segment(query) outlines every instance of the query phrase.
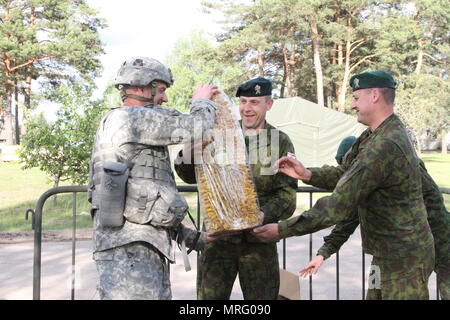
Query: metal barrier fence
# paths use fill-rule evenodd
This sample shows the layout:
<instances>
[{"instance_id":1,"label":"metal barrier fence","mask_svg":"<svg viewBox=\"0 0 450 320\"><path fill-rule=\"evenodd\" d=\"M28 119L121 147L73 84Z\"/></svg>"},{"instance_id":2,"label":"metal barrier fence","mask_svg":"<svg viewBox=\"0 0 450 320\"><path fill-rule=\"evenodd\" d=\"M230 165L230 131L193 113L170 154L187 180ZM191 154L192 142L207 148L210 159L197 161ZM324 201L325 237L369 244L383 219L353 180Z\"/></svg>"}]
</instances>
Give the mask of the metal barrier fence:
<instances>
[{"instance_id":1,"label":"metal barrier fence","mask_svg":"<svg viewBox=\"0 0 450 320\"><path fill-rule=\"evenodd\" d=\"M72 263L71 300L75 299L75 262L76 232L76 211L77 205L76 198L76 194L80 192L87 192L87 186L63 186L50 189L43 193L38 200L36 206L36 210L28 209L25 216L26 220L31 212L32 217L32 227L34 231L34 247L33 270L33 300L40 300L41 280L41 259L42 237L42 220L43 208L46 200L53 195L64 193L73 193L72 214ZM297 193L309 193L309 203L310 209L313 205L313 193L328 193L331 191L312 187L298 187ZM197 192L197 226L200 226L200 212L197 185L177 186L179 192ZM339 250L336 254L336 299L339 300L340 285L339 280ZM365 300L365 257L363 249L362 252L362 300ZM286 269L286 239L282 239L282 259L283 269ZM312 233L309 236L309 259L311 260L313 255L312 244ZM309 278L309 297L311 301L313 297L312 283L312 275ZM450 194L450 188L440 188L441 192L446 194ZM438 288L436 288L436 296L439 301L439 295Z\"/></svg>"}]
</instances>

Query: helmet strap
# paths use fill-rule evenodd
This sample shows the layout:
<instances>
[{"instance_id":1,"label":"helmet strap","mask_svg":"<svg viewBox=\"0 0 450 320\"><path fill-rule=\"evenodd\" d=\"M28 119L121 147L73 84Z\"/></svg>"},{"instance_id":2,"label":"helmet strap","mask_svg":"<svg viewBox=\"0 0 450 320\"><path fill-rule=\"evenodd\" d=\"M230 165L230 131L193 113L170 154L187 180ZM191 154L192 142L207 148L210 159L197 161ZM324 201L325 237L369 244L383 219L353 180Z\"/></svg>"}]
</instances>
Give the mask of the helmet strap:
<instances>
[{"instance_id":1,"label":"helmet strap","mask_svg":"<svg viewBox=\"0 0 450 320\"><path fill-rule=\"evenodd\" d=\"M153 104L153 97L151 98L147 98L133 94L125 93L121 93L122 102L126 100L124 99L131 98L144 102L150 102L148 103Z\"/></svg>"},{"instance_id":2,"label":"helmet strap","mask_svg":"<svg viewBox=\"0 0 450 320\"><path fill-rule=\"evenodd\" d=\"M152 81L150 84L151 88L151 100L153 100L149 103L152 105L154 104L153 98L156 96L156 81Z\"/></svg>"},{"instance_id":3,"label":"helmet strap","mask_svg":"<svg viewBox=\"0 0 450 320\"><path fill-rule=\"evenodd\" d=\"M134 94L126 93L126 87L122 88L120 92L122 101L125 101L125 99L130 98L131 98L144 102L148 103L147 102L151 105L154 105L154 98L156 95L156 83L157 82L153 81L150 83L151 89L151 97L149 98L144 97L140 96Z\"/></svg>"}]
</instances>

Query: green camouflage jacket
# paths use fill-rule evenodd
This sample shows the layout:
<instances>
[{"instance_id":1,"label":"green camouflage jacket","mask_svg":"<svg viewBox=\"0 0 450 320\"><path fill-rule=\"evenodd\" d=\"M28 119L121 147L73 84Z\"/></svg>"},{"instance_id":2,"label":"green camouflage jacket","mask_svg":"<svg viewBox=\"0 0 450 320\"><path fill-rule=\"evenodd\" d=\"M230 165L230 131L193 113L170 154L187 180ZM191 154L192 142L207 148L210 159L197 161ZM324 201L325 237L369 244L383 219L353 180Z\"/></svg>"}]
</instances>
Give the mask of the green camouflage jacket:
<instances>
[{"instance_id":1,"label":"green camouflage jacket","mask_svg":"<svg viewBox=\"0 0 450 320\"><path fill-rule=\"evenodd\" d=\"M422 186L423 196L428 216L428 220L435 243L435 252L436 256L435 271L439 273L442 269L449 270L449 265L450 261L449 257L450 251L448 245L448 239L450 239L449 225L450 213L445 209L444 200L438 187L427 171L422 160L420 166L422 181ZM317 253L327 259L333 254L337 252L353 233L359 224L359 219L356 211L347 218L337 223L330 234L324 237L324 243L319 249Z\"/></svg>"},{"instance_id":2,"label":"green camouflage jacket","mask_svg":"<svg viewBox=\"0 0 450 320\"><path fill-rule=\"evenodd\" d=\"M308 184L327 189L334 189L333 194L319 199L313 207L301 215L279 223L281 238L304 235L326 228L343 220L343 235L355 228L355 217L358 216L361 227L362 244L365 252L377 257L393 257L413 255L423 256L431 254L426 248L433 244L433 238L427 219L427 214L422 196L420 162L409 140L403 124L395 114L389 117L373 132L369 129L362 133L346 156L350 161L344 160L344 164L337 167L325 166L321 168L310 168L312 176Z\"/></svg>"},{"instance_id":3,"label":"green camouflage jacket","mask_svg":"<svg viewBox=\"0 0 450 320\"><path fill-rule=\"evenodd\" d=\"M251 165L260 208L265 213L264 224L271 223L275 223L282 219L286 219L294 213L296 206L296 198L297 180L280 173L274 175L270 168L274 161L285 155L289 152L294 153L294 147L291 141L287 135L266 122L266 128L262 130L258 136L252 137L245 136L245 141L249 156ZM184 164L181 150L175 162L175 169L179 177L184 181L191 184L196 183L194 164ZM241 241L245 238L251 242L260 242L260 240L246 231L244 234L230 236L225 239L227 241L237 242ZM263 146L267 146L267 152L264 156L265 160L261 161L259 151ZM274 147L272 140L277 141L279 146L278 148ZM278 135L279 139L275 136Z\"/></svg>"}]
</instances>

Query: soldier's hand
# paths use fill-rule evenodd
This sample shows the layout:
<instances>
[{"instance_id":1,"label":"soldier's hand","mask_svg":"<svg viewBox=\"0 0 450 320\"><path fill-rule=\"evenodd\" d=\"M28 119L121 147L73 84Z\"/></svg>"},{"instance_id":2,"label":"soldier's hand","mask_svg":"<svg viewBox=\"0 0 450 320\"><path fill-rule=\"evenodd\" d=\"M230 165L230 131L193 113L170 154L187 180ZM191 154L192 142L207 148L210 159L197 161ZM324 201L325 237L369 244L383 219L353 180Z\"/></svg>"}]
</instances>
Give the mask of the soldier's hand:
<instances>
[{"instance_id":1,"label":"soldier's hand","mask_svg":"<svg viewBox=\"0 0 450 320\"><path fill-rule=\"evenodd\" d=\"M222 239L228 237L232 235L240 234L241 232L240 230L236 230L234 231L228 231L225 233L215 234L215 235L207 233L207 243L209 243L216 240Z\"/></svg>"},{"instance_id":2,"label":"soldier's hand","mask_svg":"<svg viewBox=\"0 0 450 320\"><path fill-rule=\"evenodd\" d=\"M285 156L276 161L274 165L273 164L273 169L277 172L281 172L293 178L302 180L303 181L309 181L311 175L311 171L305 168L301 162L297 160L290 157Z\"/></svg>"},{"instance_id":3,"label":"soldier's hand","mask_svg":"<svg viewBox=\"0 0 450 320\"><path fill-rule=\"evenodd\" d=\"M202 98L211 99L213 95L219 92L219 90L217 86L213 85L199 84L196 88L191 100L197 98Z\"/></svg>"},{"instance_id":4,"label":"soldier's hand","mask_svg":"<svg viewBox=\"0 0 450 320\"><path fill-rule=\"evenodd\" d=\"M191 141L191 142L186 143L183 148L183 162L186 164L197 164L201 163L203 156L203 151L210 142L206 141L202 141L195 143Z\"/></svg>"},{"instance_id":5,"label":"soldier's hand","mask_svg":"<svg viewBox=\"0 0 450 320\"><path fill-rule=\"evenodd\" d=\"M322 264L324 260L324 258L322 255L318 255L310 261L303 269L299 270L299 276L305 278L310 275L315 274L316 274Z\"/></svg>"},{"instance_id":6,"label":"soldier's hand","mask_svg":"<svg viewBox=\"0 0 450 320\"><path fill-rule=\"evenodd\" d=\"M259 220L258 224L261 225L263 225L265 215L264 212L260 211L259 210L258 216L259 214Z\"/></svg>"},{"instance_id":7,"label":"soldier's hand","mask_svg":"<svg viewBox=\"0 0 450 320\"><path fill-rule=\"evenodd\" d=\"M280 240L279 233L279 227L277 223L270 223L272 224L268 224L258 227L254 228L251 232L253 234L261 240L261 241L266 242L276 242Z\"/></svg>"}]
</instances>

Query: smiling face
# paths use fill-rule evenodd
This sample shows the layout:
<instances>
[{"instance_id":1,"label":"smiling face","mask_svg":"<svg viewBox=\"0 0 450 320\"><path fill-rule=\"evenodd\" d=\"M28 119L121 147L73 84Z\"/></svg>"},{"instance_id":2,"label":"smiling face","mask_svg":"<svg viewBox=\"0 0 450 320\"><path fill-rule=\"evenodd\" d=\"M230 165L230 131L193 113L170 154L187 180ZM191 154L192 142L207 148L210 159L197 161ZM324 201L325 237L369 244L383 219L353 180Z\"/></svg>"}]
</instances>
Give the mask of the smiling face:
<instances>
[{"instance_id":1,"label":"smiling face","mask_svg":"<svg viewBox=\"0 0 450 320\"><path fill-rule=\"evenodd\" d=\"M162 105L162 103L168 102L168 98L165 92L167 88L167 84L163 82L159 81L157 81L155 91L156 89L156 93L153 99L155 105ZM147 98L151 97L151 86L147 86L145 87L144 88L144 97L148 97Z\"/></svg>"},{"instance_id":2,"label":"smiling face","mask_svg":"<svg viewBox=\"0 0 450 320\"><path fill-rule=\"evenodd\" d=\"M353 100L351 106L352 110L356 111L357 117L358 122L368 126L372 124L374 116L375 110L373 102L373 90L377 89L361 89L353 92Z\"/></svg>"},{"instance_id":3,"label":"smiling face","mask_svg":"<svg viewBox=\"0 0 450 320\"><path fill-rule=\"evenodd\" d=\"M270 110L273 104L273 100L269 96L251 97L239 96L240 102L239 110L241 117L242 121L242 125L244 132L250 129L254 129L257 133L264 128L265 122L266 113Z\"/></svg>"}]
</instances>

